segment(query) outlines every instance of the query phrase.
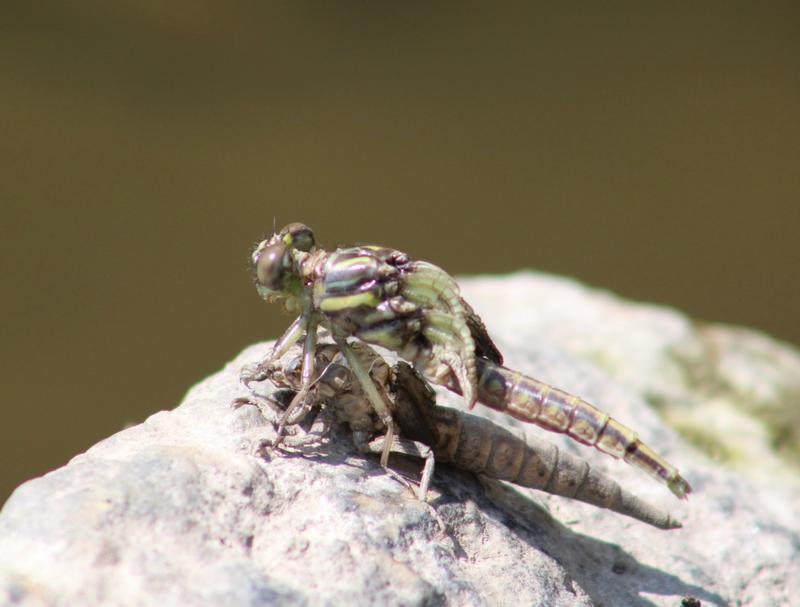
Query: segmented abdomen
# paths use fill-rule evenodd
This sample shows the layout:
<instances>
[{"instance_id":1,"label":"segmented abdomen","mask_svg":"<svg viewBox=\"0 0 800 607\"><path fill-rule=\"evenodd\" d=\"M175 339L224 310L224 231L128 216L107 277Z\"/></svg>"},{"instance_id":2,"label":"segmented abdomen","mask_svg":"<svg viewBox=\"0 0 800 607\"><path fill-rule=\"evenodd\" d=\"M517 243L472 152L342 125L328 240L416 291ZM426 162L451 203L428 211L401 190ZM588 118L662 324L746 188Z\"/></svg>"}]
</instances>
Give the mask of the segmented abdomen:
<instances>
[{"instance_id":1,"label":"segmented abdomen","mask_svg":"<svg viewBox=\"0 0 800 607\"><path fill-rule=\"evenodd\" d=\"M478 400L485 405L525 422L536 424L548 430L566 434L577 441L593 447L616 458L620 458L666 484L677 497L684 498L692 491L687 481L680 476L679 471L639 439L637 433L582 399L522 374L479 358L477 362L478 372Z\"/></svg>"},{"instance_id":2,"label":"segmented abdomen","mask_svg":"<svg viewBox=\"0 0 800 607\"><path fill-rule=\"evenodd\" d=\"M438 459L454 463L458 467L492 478L507 481L521 486L540 489L552 494L571 498L632 517L662 529L680 528L681 524L666 513L621 488L615 481L593 468L584 460L561 450L546 441L529 436L524 439L486 419L444 407L432 406L429 415L433 417L437 438L433 451Z\"/></svg>"}]
</instances>

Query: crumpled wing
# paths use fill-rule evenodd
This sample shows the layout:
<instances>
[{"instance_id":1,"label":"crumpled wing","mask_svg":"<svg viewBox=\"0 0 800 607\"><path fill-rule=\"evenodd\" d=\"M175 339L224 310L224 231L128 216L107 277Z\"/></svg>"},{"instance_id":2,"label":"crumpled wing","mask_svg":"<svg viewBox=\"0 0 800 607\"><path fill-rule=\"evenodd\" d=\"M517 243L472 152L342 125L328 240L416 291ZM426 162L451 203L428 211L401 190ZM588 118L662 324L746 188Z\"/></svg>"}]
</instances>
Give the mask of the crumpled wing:
<instances>
[{"instance_id":1,"label":"crumpled wing","mask_svg":"<svg viewBox=\"0 0 800 607\"><path fill-rule=\"evenodd\" d=\"M484 358L496 364L503 365L503 357L491 338L482 320L465 299L461 298L462 303L467 314L466 321L475 344L475 353L476 357Z\"/></svg>"}]
</instances>

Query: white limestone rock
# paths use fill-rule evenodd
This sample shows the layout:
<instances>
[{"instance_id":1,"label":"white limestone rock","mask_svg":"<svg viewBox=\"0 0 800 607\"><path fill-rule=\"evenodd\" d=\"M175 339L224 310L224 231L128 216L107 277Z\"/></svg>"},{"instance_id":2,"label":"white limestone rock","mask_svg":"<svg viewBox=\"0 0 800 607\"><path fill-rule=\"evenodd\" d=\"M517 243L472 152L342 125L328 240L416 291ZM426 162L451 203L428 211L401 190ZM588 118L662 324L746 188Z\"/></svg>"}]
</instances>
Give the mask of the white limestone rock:
<instances>
[{"instance_id":1,"label":"white limestone rock","mask_svg":"<svg viewBox=\"0 0 800 607\"><path fill-rule=\"evenodd\" d=\"M218 373L192 388L181 405L102 441L64 467L19 487L0 512L0 605L555 605L679 605L684 596L696 597L705 605L789 605L800 596L800 493L797 470L772 446L776 428L796 432L800 355L790 347L745 330L698 326L671 309L630 303L561 278L528 273L508 277L463 279L463 293L481 315L511 366L587 398L639 432L643 439L680 468L696 490L687 502L678 502L665 488L625 464L538 428L524 428L586 458L643 498L673 513L685 523L682 530L664 531L579 503L526 490L495 490L490 497L472 476L443 466L437 467L430 504L422 504L381 470L376 460L358 455L342 430L322 447L260 458L252 455L259 440L275 435L268 420L256 408L231 409L231 400L245 394L237 379L240 367L265 355L268 343L250 347ZM702 425L689 437L699 446L722 445L727 461L714 461L671 429L665 418L690 431L695 418ZM520 428L519 422L476 408L496 421ZM459 406L457 397L440 392L438 402ZM728 435L739 427L751 429L747 440ZM759 460L740 466L749 455Z\"/></svg>"}]
</instances>

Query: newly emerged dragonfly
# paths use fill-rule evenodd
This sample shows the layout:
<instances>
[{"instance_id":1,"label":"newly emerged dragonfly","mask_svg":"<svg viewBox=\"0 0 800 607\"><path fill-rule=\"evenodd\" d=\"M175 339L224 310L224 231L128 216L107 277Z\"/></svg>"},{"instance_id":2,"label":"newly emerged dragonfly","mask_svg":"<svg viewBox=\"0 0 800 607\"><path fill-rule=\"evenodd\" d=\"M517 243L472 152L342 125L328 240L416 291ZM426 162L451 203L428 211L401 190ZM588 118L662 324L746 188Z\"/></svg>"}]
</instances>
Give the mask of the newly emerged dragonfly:
<instances>
[{"instance_id":1,"label":"newly emerged dragonfly","mask_svg":"<svg viewBox=\"0 0 800 607\"><path fill-rule=\"evenodd\" d=\"M246 385L267 378L272 362L286 353L291 346L304 339L300 388L279 422L279 441L286 424L307 406L306 398L315 378L315 356L319 329L326 330L339 348L369 401L387 429L386 444L380 462L385 468L396 427L391 412L348 341L349 337L392 350L415 367L428 380L462 394L470 408L477 402L553 431L566 433L575 439L632 464L665 483L678 498L685 498L692 489L675 468L641 441L637 434L584 400L502 366L502 358L480 318L464 300L453 277L429 262L412 260L405 253L380 246L357 246L328 252L317 246L312 230L301 223L292 223L258 244L252 254L253 279L260 296L268 302L278 302L299 315L263 361L243 368L241 378Z\"/></svg>"},{"instance_id":2,"label":"newly emerged dragonfly","mask_svg":"<svg viewBox=\"0 0 800 607\"><path fill-rule=\"evenodd\" d=\"M566 452L540 438L519 436L487 419L452 408L436 405L434 390L408 365L401 361L393 368L368 345L356 342L351 345L361 365L369 370L370 376L399 427L400 433L390 445L390 451L425 459L417 496L424 502L436 461L446 462L489 479L500 480L580 501L625 515L662 529L677 529L682 525L670 516L623 489L613 480L579 457ZM351 430L354 444L363 453L382 453L386 447L385 427L365 398L363 390L335 344L323 343L317 346L315 361L320 373L307 394L307 405L315 410L308 434L297 437L294 446L315 442L328 435L335 422L346 423ZM239 404L266 404L280 413L286 403L285 389L292 395L301 387L302 354L295 345L285 356L272 362L267 371L268 378L279 390L274 397L241 400ZM288 426L301 425L310 409L306 409L289 421ZM402 477L393 477L405 483Z\"/></svg>"}]
</instances>

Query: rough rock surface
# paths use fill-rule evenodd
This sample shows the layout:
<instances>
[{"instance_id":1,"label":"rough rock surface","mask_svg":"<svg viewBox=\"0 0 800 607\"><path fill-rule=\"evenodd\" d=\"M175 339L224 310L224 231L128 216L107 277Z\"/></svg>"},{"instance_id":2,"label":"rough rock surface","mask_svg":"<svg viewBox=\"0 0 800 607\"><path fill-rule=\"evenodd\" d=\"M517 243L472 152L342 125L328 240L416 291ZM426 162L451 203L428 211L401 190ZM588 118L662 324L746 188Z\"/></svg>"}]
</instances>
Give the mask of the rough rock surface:
<instances>
[{"instance_id":1,"label":"rough rock surface","mask_svg":"<svg viewBox=\"0 0 800 607\"><path fill-rule=\"evenodd\" d=\"M463 293L483 317L511 366L587 398L640 432L643 439L680 468L696 492L684 503L640 472L554 434L546 435L561 447L582 455L649 501L676 514L685 528L666 532L591 506L528 491L496 491L490 496L473 476L438 466L429 505L416 501L403 486L382 473L377 461L357 454L343 431L321 447L261 458L252 455L259 440L273 434L269 421L254 406L233 410L229 402L244 393L237 380L239 367L265 354L268 343L248 348L220 372L192 388L181 405L104 440L63 467L19 487L0 512L0 604L23 605L585 605L680 605L683 597L693 596L706 605L800 605L800 484L797 473L774 445L786 447L797 434L800 355L789 347L749 331L697 325L672 310L627 302L563 279L530 273L462 281ZM517 427L522 425L489 411L493 420ZM458 406L458 398L439 393L439 402ZM686 430L689 440L681 438L664 419ZM717 462L701 450L726 459Z\"/></svg>"}]
</instances>

